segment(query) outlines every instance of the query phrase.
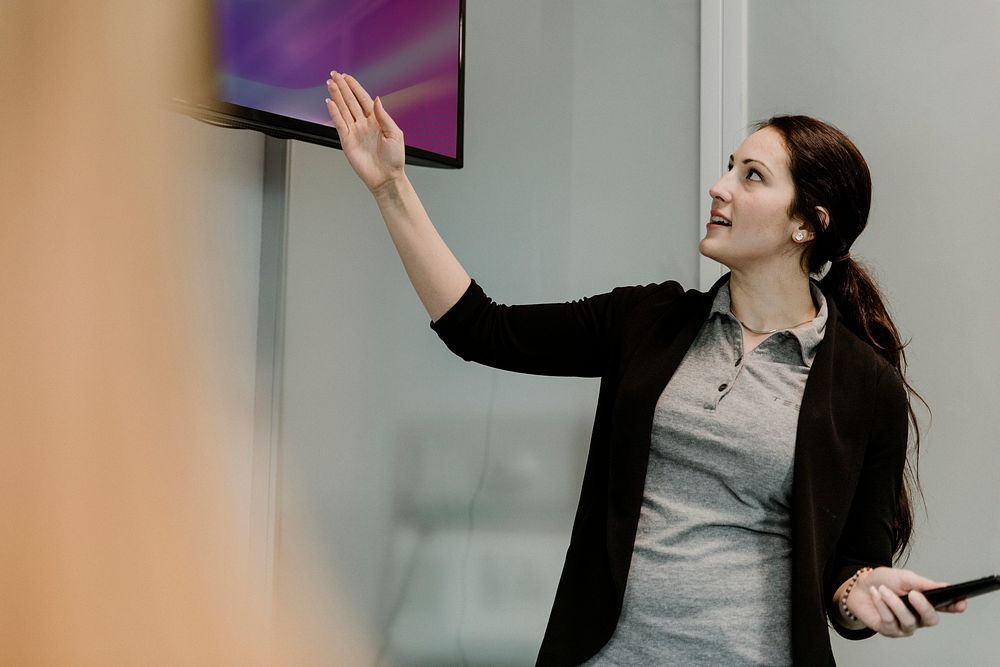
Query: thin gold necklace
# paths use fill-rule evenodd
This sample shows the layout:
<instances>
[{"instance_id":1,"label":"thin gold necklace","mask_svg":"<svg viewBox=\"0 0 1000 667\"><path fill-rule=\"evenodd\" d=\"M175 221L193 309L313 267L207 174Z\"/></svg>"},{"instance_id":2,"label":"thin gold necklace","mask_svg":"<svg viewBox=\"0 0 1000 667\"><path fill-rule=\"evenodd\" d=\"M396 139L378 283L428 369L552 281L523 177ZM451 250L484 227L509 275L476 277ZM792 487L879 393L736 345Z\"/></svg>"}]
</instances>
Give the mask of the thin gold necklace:
<instances>
[{"instance_id":1,"label":"thin gold necklace","mask_svg":"<svg viewBox=\"0 0 1000 667\"><path fill-rule=\"evenodd\" d=\"M753 329L747 325L734 315L733 317L738 321L743 328L752 333L760 335L770 335L784 329L793 329L811 321L816 318L811 318L792 326L779 329L778 328L766 331Z\"/></svg>"}]
</instances>

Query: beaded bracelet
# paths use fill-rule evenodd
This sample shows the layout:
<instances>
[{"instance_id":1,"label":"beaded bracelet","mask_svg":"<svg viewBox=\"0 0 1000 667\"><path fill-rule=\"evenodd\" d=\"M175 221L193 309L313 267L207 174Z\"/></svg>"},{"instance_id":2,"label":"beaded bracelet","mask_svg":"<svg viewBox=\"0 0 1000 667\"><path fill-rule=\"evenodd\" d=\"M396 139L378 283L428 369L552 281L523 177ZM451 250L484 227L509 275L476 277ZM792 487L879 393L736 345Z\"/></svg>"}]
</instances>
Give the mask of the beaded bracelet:
<instances>
[{"instance_id":1,"label":"beaded bracelet","mask_svg":"<svg viewBox=\"0 0 1000 667\"><path fill-rule=\"evenodd\" d=\"M847 600L850 593L860 576L864 573L872 570L874 568L868 567L862 567L853 575L840 599L840 605L843 615L851 621L858 621L858 618L847 608Z\"/></svg>"}]
</instances>

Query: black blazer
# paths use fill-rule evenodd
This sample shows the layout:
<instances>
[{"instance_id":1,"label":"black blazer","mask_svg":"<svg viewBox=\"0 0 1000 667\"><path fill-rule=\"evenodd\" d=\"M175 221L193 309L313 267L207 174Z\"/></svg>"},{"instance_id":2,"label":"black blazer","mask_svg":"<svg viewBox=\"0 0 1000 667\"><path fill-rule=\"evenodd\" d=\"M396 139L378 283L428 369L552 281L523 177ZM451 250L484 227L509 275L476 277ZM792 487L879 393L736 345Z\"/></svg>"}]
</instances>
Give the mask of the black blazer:
<instances>
[{"instance_id":1,"label":"black blazer","mask_svg":"<svg viewBox=\"0 0 1000 667\"><path fill-rule=\"evenodd\" d=\"M582 490L562 573L536 665L577 665L597 653L612 636L620 614L642 500L655 404L707 316L714 297L726 274L707 293L684 289L675 282L615 289L611 292L569 303L509 306L495 304L473 280L459 301L430 327L462 358L513 372L602 378ZM898 372L845 326L829 294L826 331L811 367L800 408L793 465L791 619L793 662L797 665L835 665L827 625L827 612L836 589L861 566L892 565L892 529L905 461L908 433L907 393ZM832 624L842 636L857 640L874 634L870 629L851 631Z\"/></svg>"}]
</instances>

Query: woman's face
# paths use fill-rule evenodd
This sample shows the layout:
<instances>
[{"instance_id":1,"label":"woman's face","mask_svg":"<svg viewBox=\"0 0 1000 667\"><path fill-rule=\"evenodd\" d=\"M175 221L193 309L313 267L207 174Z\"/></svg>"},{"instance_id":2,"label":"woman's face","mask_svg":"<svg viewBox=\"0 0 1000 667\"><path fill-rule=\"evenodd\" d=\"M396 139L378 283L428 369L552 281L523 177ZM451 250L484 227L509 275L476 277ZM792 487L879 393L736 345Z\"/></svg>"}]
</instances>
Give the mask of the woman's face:
<instances>
[{"instance_id":1,"label":"woman's face","mask_svg":"<svg viewBox=\"0 0 1000 667\"><path fill-rule=\"evenodd\" d=\"M700 243L699 250L704 255L736 270L748 270L791 259L798 261L804 242L812 239L812 234L801 222L788 217L788 209L794 195L794 186L788 166L788 157L780 134L768 126L752 134L740 145L730 159L728 171L710 188L713 218L720 215L730 224L718 224L709 219L705 236ZM805 233L801 242L794 241L793 236L800 229Z\"/></svg>"}]
</instances>

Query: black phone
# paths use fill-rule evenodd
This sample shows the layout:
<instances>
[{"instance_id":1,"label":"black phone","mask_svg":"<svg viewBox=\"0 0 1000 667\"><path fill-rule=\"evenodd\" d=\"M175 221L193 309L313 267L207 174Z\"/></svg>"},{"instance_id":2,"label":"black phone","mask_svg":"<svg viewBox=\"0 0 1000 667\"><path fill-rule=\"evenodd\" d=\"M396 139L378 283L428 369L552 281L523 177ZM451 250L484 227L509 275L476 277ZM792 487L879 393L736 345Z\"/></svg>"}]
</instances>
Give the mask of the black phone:
<instances>
[{"instance_id":1,"label":"black phone","mask_svg":"<svg viewBox=\"0 0 1000 667\"><path fill-rule=\"evenodd\" d=\"M1000 575L992 575L981 578L939 588L922 591L927 600L937 609L948 605L961 599L972 597L995 591L1000 590ZM909 602L907 594L900 598L912 612L917 613Z\"/></svg>"}]
</instances>

